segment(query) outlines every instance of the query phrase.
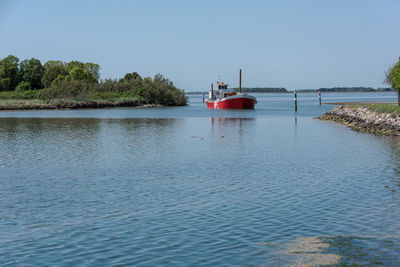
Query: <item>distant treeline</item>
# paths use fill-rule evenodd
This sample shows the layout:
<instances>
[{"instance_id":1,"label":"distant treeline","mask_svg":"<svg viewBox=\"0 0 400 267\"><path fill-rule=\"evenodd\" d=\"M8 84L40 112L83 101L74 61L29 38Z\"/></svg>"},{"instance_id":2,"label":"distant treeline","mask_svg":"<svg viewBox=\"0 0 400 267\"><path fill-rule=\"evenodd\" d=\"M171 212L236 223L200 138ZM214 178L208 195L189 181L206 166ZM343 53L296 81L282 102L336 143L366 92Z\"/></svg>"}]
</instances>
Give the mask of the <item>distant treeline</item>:
<instances>
[{"instance_id":1,"label":"distant treeline","mask_svg":"<svg viewBox=\"0 0 400 267\"><path fill-rule=\"evenodd\" d=\"M254 87L250 88L246 87L242 87L242 92L251 92L262 93L279 92L287 92L286 88L282 88L266 87ZM237 91L239 89L237 88L233 88Z\"/></svg>"},{"instance_id":2,"label":"distant treeline","mask_svg":"<svg viewBox=\"0 0 400 267\"><path fill-rule=\"evenodd\" d=\"M242 87L242 92L246 92L261 93L279 92L287 92L286 88L282 88L268 87ZM230 88L236 91L237 91L240 89L238 88Z\"/></svg>"},{"instance_id":3,"label":"distant treeline","mask_svg":"<svg viewBox=\"0 0 400 267\"><path fill-rule=\"evenodd\" d=\"M285 88L281 88L265 87L258 87L252 88L242 87L242 92L247 92L260 93L264 93L283 92L288 92ZM206 92L201 92L195 91L197 92L186 92L186 94L191 94L189 95L208 93ZM237 88L229 88L236 91L240 90Z\"/></svg>"},{"instance_id":4,"label":"distant treeline","mask_svg":"<svg viewBox=\"0 0 400 267\"><path fill-rule=\"evenodd\" d=\"M317 91L326 92L370 92L381 91L379 92L386 91L390 91L393 89L389 88L379 88L375 89L371 87L334 87L333 88L329 88L309 89L298 89L298 91L303 92L319 92Z\"/></svg>"},{"instance_id":5,"label":"distant treeline","mask_svg":"<svg viewBox=\"0 0 400 267\"><path fill-rule=\"evenodd\" d=\"M83 98L104 100L123 99L134 99L141 103L146 104L177 105L185 105L187 101L184 91L175 87L172 82L159 73L153 77L141 77L138 73L134 72L126 74L123 78L117 79L110 79L100 80L100 66L94 63L77 61L65 62L57 60L49 60L42 66L40 60L33 58L20 61L17 57L10 55L0 61L0 98L5 99L72 99Z\"/></svg>"}]
</instances>

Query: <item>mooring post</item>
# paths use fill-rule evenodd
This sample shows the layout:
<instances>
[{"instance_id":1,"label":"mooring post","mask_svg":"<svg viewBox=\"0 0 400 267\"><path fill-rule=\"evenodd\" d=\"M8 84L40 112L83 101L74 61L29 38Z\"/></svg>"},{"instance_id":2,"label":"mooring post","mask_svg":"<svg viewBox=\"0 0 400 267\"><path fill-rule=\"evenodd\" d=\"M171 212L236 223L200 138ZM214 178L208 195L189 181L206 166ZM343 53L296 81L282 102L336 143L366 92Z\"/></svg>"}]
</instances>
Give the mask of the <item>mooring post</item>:
<instances>
[{"instance_id":1,"label":"mooring post","mask_svg":"<svg viewBox=\"0 0 400 267\"><path fill-rule=\"evenodd\" d=\"M241 94L241 90L242 78L242 71L240 68L239 77L239 94Z\"/></svg>"},{"instance_id":2,"label":"mooring post","mask_svg":"<svg viewBox=\"0 0 400 267\"><path fill-rule=\"evenodd\" d=\"M318 91L319 105L321 105L321 91Z\"/></svg>"},{"instance_id":3,"label":"mooring post","mask_svg":"<svg viewBox=\"0 0 400 267\"><path fill-rule=\"evenodd\" d=\"M294 100L295 108L295 112L297 112L297 94L295 89L294 92Z\"/></svg>"}]
</instances>

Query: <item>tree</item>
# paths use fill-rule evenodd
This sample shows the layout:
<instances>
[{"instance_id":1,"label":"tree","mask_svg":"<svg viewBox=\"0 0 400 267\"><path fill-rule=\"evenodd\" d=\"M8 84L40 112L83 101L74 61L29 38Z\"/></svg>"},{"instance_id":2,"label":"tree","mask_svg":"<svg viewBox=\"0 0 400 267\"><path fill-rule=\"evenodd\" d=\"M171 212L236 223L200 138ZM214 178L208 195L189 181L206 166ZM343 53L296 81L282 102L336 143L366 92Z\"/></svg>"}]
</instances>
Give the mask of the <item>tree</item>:
<instances>
[{"instance_id":1,"label":"tree","mask_svg":"<svg viewBox=\"0 0 400 267\"><path fill-rule=\"evenodd\" d=\"M99 64L91 63L85 63L84 66L91 74L92 72L93 77L97 80L95 81L99 81L100 77L100 72L99 74L100 69L100 65Z\"/></svg>"},{"instance_id":2,"label":"tree","mask_svg":"<svg viewBox=\"0 0 400 267\"><path fill-rule=\"evenodd\" d=\"M18 66L19 59L13 55L9 55L9 56L5 58L0 61L0 91L10 90L14 90L19 83L20 81L20 75L19 71Z\"/></svg>"},{"instance_id":3,"label":"tree","mask_svg":"<svg viewBox=\"0 0 400 267\"><path fill-rule=\"evenodd\" d=\"M32 58L29 60L23 60L20 64L20 70L22 81L26 82L30 84L30 88L36 89L40 89L43 88L42 79L44 73L44 69L39 59Z\"/></svg>"},{"instance_id":4,"label":"tree","mask_svg":"<svg viewBox=\"0 0 400 267\"><path fill-rule=\"evenodd\" d=\"M23 92L31 89L31 85L30 83L25 81L21 81L17 86L15 90L15 91L19 92Z\"/></svg>"},{"instance_id":5,"label":"tree","mask_svg":"<svg viewBox=\"0 0 400 267\"><path fill-rule=\"evenodd\" d=\"M128 73L124 75L123 80L128 81L138 80L142 80L141 76L136 72L131 72L133 73Z\"/></svg>"},{"instance_id":6,"label":"tree","mask_svg":"<svg viewBox=\"0 0 400 267\"><path fill-rule=\"evenodd\" d=\"M84 67L84 63L79 61L73 60L75 61L72 61L66 64L67 69L69 72L75 67L85 68Z\"/></svg>"},{"instance_id":7,"label":"tree","mask_svg":"<svg viewBox=\"0 0 400 267\"><path fill-rule=\"evenodd\" d=\"M383 83L388 85L391 86L392 86L392 80L390 76L390 73L393 67L394 66L390 66L386 72L385 70L385 78L383 82Z\"/></svg>"},{"instance_id":8,"label":"tree","mask_svg":"<svg viewBox=\"0 0 400 267\"><path fill-rule=\"evenodd\" d=\"M398 94L398 106L400 106L400 58L399 56L399 60L394 66L390 67L386 73L385 72L386 76L385 82L391 85L392 88L397 90Z\"/></svg>"},{"instance_id":9,"label":"tree","mask_svg":"<svg viewBox=\"0 0 400 267\"><path fill-rule=\"evenodd\" d=\"M97 81L93 74L85 68L83 67L82 67L77 66L73 67L69 74L70 78L73 80L82 80L88 82L95 82Z\"/></svg>"},{"instance_id":10,"label":"tree","mask_svg":"<svg viewBox=\"0 0 400 267\"><path fill-rule=\"evenodd\" d=\"M159 73L155 75L153 80L155 83L159 83L161 84L173 86L173 84L169 79L165 78L162 74Z\"/></svg>"},{"instance_id":11,"label":"tree","mask_svg":"<svg viewBox=\"0 0 400 267\"><path fill-rule=\"evenodd\" d=\"M91 73L95 80L98 81L99 81L100 77L99 70L100 70L100 66L98 64L92 63L89 62L85 63L78 61L72 61L67 64L67 68L70 73L75 67L78 67L86 70Z\"/></svg>"},{"instance_id":12,"label":"tree","mask_svg":"<svg viewBox=\"0 0 400 267\"><path fill-rule=\"evenodd\" d=\"M44 73L42 78L42 82L45 87L48 88L55 79L60 75L68 75L69 73L64 62L60 61L56 61L50 60L45 63L43 67L44 67Z\"/></svg>"}]
</instances>

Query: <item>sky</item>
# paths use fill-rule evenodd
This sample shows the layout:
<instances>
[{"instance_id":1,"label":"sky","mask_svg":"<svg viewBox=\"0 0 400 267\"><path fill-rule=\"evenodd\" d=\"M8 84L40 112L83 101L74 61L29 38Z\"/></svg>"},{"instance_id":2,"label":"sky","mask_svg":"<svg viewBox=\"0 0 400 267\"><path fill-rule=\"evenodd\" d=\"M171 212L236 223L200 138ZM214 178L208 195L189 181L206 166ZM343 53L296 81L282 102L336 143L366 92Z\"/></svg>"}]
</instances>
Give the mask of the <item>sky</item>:
<instances>
[{"instance_id":1,"label":"sky","mask_svg":"<svg viewBox=\"0 0 400 267\"><path fill-rule=\"evenodd\" d=\"M159 72L173 81L176 86L187 91L208 91L211 83L215 83L218 77L233 87L237 87L239 69L243 70L243 87L284 87L289 90L342 86L387 87L383 82L385 70L396 62L400 56L400 0L394 0L239 0L116 0L112 1L90 0L35 0L0 0L0 59L12 54L21 60L34 57L41 60L43 65L47 60L78 61L98 63L101 67L101 78L119 78L129 72L137 72L143 76L153 76Z\"/></svg>"}]
</instances>

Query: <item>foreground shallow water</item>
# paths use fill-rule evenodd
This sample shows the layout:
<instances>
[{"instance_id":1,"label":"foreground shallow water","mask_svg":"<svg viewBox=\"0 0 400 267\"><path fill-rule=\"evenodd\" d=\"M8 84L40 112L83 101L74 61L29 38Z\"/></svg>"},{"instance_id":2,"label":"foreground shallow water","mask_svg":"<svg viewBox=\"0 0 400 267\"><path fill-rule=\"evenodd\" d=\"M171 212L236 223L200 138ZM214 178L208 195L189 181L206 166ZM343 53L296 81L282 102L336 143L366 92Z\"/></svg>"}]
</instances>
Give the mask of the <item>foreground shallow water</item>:
<instances>
[{"instance_id":1,"label":"foreground shallow water","mask_svg":"<svg viewBox=\"0 0 400 267\"><path fill-rule=\"evenodd\" d=\"M0 265L126 265L145 266L164 265L231 265L243 266L307 264L376 264L395 265L400 262L400 139L358 133L338 124L311 119L332 107L316 105L315 95L304 95L297 116L292 111L291 95L258 96L257 111L224 111L204 110L200 97L191 97L191 105L187 107L159 109L124 109L18 112L1 113L0 126ZM330 98L392 98L392 94L332 94Z\"/></svg>"}]
</instances>

